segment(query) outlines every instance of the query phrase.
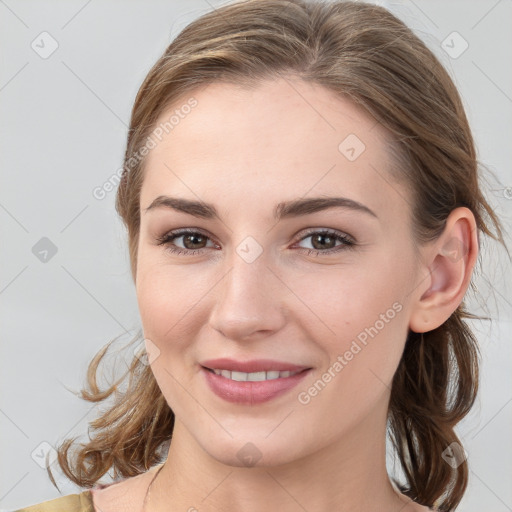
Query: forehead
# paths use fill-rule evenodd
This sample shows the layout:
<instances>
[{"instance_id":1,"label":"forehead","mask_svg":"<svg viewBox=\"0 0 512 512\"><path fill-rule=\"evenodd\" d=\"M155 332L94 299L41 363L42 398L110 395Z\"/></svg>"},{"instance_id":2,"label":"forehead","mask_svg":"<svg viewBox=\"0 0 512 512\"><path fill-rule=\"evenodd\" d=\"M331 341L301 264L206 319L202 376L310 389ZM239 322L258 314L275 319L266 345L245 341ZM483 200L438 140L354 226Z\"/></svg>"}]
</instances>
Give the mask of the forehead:
<instances>
[{"instance_id":1,"label":"forehead","mask_svg":"<svg viewBox=\"0 0 512 512\"><path fill-rule=\"evenodd\" d=\"M388 132L362 108L318 85L290 78L266 81L250 89L227 83L214 83L183 96L161 115L156 125L161 128L159 137L154 137L156 144L146 157L145 176L141 197L141 207L147 206L156 196L167 192L210 202L229 201L230 197L260 206L266 201L277 202L307 195L343 195L366 204L374 211L387 208L402 214L406 205L403 200L405 192L389 175L390 158L387 153Z\"/></svg>"}]
</instances>

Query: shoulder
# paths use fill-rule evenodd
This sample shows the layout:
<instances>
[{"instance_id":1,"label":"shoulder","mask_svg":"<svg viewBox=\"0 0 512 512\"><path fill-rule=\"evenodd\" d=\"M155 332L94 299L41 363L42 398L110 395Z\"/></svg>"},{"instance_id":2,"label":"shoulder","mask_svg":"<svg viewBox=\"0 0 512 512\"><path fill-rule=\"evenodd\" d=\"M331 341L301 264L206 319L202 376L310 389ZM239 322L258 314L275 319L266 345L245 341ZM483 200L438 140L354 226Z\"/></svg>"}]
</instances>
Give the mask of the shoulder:
<instances>
[{"instance_id":1,"label":"shoulder","mask_svg":"<svg viewBox=\"0 0 512 512\"><path fill-rule=\"evenodd\" d=\"M95 512L93 504L92 495L90 490L86 490L79 494L73 494L61 497L19 509L13 512Z\"/></svg>"}]
</instances>

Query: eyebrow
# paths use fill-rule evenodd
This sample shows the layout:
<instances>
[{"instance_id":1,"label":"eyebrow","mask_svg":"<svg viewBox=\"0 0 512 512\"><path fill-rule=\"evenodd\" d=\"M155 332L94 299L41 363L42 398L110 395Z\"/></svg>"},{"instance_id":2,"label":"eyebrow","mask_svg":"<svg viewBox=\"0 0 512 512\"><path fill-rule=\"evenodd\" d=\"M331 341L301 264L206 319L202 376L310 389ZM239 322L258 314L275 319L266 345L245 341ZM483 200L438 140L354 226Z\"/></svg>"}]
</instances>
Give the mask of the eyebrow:
<instances>
[{"instance_id":1,"label":"eyebrow","mask_svg":"<svg viewBox=\"0 0 512 512\"><path fill-rule=\"evenodd\" d=\"M278 203L274 209L274 218L278 220L306 215L332 208L341 208L360 212L378 218L376 214L366 206L352 199L341 197L317 197L315 198L304 198ZM213 204L181 198L172 197L161 195L154 199L150 205L144 209L144 213L159 208L165 208L188 214L199 218L210 219L220 219L218 212Z\"/></svg>"}]
</instances>

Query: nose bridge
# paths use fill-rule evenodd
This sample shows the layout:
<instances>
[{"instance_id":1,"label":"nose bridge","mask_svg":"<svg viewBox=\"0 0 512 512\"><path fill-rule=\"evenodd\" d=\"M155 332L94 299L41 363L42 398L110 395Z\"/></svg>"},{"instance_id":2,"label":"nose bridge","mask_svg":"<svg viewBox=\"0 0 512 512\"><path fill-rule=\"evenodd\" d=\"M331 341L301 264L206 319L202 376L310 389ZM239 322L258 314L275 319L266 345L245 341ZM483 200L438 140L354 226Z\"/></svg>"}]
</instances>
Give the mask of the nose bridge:
<instances>
[{"instance_id":1,"label":"nose bridge","mask_svg":"<svg viewBox=\"0 0 512 512\"><path fill-rule=\"evenodd\" d=\"M226 337L234 339L247 337L258 331L264 331L275 330L279 328L283 319L281 296L279 292L279 281L268 266L269 264L265 255L261 254L253 260L240 255L238 251L230 259L230 269L219 284L210 318L210 323L213 328L223 333Z\"/></svg>"}]
</instances>

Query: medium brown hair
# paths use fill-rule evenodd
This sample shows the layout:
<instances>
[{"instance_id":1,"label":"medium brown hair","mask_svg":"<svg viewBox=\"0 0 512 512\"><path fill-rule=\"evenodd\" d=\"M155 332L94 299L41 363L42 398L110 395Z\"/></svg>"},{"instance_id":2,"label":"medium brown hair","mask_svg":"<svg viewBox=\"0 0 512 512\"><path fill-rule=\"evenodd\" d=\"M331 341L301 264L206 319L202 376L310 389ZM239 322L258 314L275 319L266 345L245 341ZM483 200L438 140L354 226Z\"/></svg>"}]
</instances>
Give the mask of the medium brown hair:
<instances>
[{"instance_id":1,"label":"medium brown hair","mask_svg":"<svg viewBox=\"0 0 512 512\"><path fill-rule=\"evenodd\" d=\"M207 13L188 25L171 43L143 81L133 106L122 175L117 193L116 208L127 228L132 276L135 282L140 222L140 193L144 177L144 158L137 157L163 112L197 89L217 81L249 86L287 74L324 87L360 106L381 123L393 137L389 150L395 164L393 172L410 188L414 231L413 236L417 246L436 239L443 231L449 212L462 205L473 212L478 231L505 245L501 224L480 190L477 158L473 139L459 94L450 76L427 46L400 20L382 7L353 1L311 2L304 0L249 0L229 4ZM463 301L443 325L422 335L410 331L392 385L389 409L389 432L407 482L395 482L403 493L421 504L445 511L456 509L467 487L468 465L466 460L455 469L444 461L441 454L453 441L461 444L453 428L470 410L478 393L478 343L463 319L481 318L466 311ZM68 439L58 448L58 462L66 476L82 487L91 487L112 468L115 478L136 476L162 461L173 431L174 417L155 380L149 364L134 356L128 371L104 391L98 387L97 370L112 341L90 361L87 377L89 388L81 390L81 398L97 404L113 396L113 403L92 422L90 440L67 455L75 439ZM125 392L119 392L119 384L129 379ZM496 234L488 228L489 219L495 227Z\"/></svg>"}]
</instances>

